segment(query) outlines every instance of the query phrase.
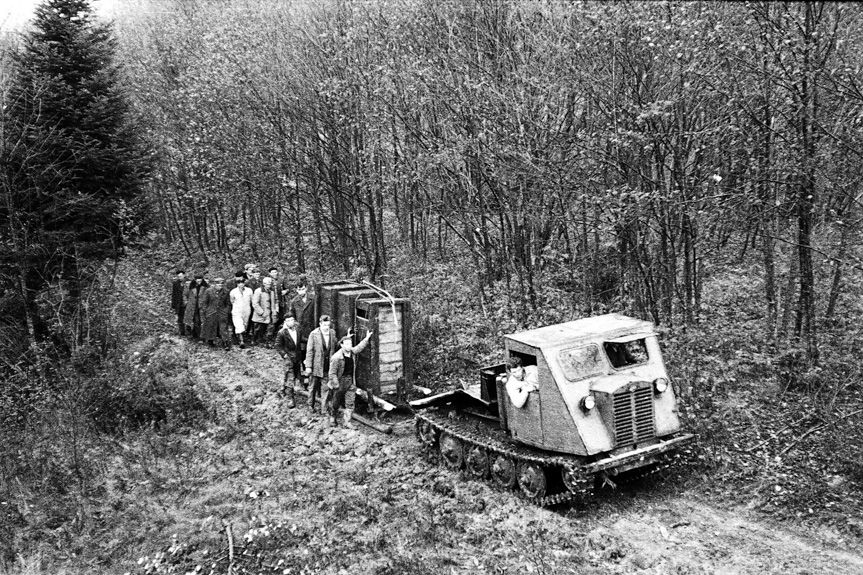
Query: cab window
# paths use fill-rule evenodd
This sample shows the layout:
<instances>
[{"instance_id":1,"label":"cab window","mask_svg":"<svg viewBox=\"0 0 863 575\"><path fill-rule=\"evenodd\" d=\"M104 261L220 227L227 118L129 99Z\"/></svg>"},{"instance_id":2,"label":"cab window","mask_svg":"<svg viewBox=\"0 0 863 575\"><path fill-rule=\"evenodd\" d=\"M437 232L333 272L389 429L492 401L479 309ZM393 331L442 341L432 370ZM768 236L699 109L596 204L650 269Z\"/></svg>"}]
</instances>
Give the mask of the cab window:
<instances>
[{"instance_id":1,"label":"cab window","mask_svg":"<svg viewBox=\"0 0 863 575\"><path fill-rule=\"evenodd\" d=\"M607 368L606 368L598 346L594 344L576 348L561 350L558 354L558 361L567 380L576 381L595 375L603 374Z\"/></svg>"},{"instance_id":2,"label":"cab window","mask_svg":"<svg viewBox=\"0 0 863 575\"><path fill-rule=\"evenodd\" d=\"M602 345L611 365L616 369L624 368L630 366L644 364L648 362L649 358L644 338L623 342L616 341L606 342Z\"/></svg>"}]
</instances>

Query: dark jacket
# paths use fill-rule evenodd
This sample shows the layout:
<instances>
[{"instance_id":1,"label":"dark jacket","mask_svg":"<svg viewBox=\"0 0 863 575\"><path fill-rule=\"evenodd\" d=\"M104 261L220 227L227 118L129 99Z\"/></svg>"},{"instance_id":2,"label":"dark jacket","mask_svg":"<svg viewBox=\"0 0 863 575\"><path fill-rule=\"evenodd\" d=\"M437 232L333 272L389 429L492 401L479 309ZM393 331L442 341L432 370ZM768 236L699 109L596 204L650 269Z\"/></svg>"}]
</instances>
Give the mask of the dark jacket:
<instances>
[{"instance_id":1,"label":"dark jacket","mask_svg":"<svg viewBox=\"0 0 863 575\"><path fill-rule=\"evenodd\" d=\"M184 283L185 280L175 279L172 285L172 295L171 306L176 312L180 308L186 306L186 291Z\"/></svg>"},{"instance_id":2,"label":"dark jacket","mask_svg":"<svg viewBox=\"0 0 863 575\"><path fill-rule=\"evenodd\" d=\"M305 303L301 297L297 295L290 301L290 308L293 312L297 322L302 344L306 345L312 331L316 329L315 325L314 310L314 298L308 295Z\"/></svg>"},{"instance_id":3,"label":"dark jacket","mask_svg":"<svg viewBox=\"0 0 863 575\"><path fill-rule=\"evenodd\" d=\"M262 278L255 279L253 276L248 276L246 280L246 287L250 288L253 292L262 286Z\"/></svg>"},{"instance_id":4,"label":"dark jacket","mask_svg":"<svg viewBox=\"0 0 863 575\"><path fill-rule=\"evenodd\" d=\"M202 320L201 339L206 340L214 340L225 335L220 332L227 329L227 323L230 319L231 309L231 304L228 291L224 287L220 289L213 287L208 287L203 293L200 299L201 314Z\"/></svg>"},{"instance_id":5,"label":"dark jacket","mask_svg":"<svg viewBox=\"0 0 863 575\"><path fill-rule=\"evenodd\" d=\"M359 344L351 348L351 352L353 357L353 369L351 373L344 373L345 357L344 350L340 348L331 358L330 362L328 378L328 387L331 389L348 389L354 383L357 364L357 355L365 349L369 340L364 338Z\"/></svg>"},{"instance_id":6,"label":"dark jacket","mask_svg":"<svg viewBox=\"0 0 863 575\"><path fill-rule=\"evenodd\" d=\"M208 285L204 280L199 287L193 279L186 294L187 300L187 306L184 321L187 326L193 326L197 315L197 320L201 322L202 316L197 312L201 312L201 302Z\"/></svg>"},{"instance_id":7,"label":"dark jacket","mask_svg":"<svg viewBox=\"0 0 863 575\"><path fill-rule=\"evenodd\" d=\"M290 335L287 329L283 328L277 333L276 340L276 349L283 359L287 360L291 365L298 363L300 356L300 351L299 330L295 329L297 339L296 343Z\"/></svg>"}]
</instances>

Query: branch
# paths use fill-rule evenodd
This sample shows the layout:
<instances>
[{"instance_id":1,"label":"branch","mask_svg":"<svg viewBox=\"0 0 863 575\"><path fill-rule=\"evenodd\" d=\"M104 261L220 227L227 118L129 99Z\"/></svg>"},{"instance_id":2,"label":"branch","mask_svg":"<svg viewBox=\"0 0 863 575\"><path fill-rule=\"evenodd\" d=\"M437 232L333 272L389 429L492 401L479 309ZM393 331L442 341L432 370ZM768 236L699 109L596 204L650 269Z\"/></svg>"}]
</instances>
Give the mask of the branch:
<instances>
[{"instance_id":1,"label":"branch","mask_svg":"<svg viewBox=\"0 0 863 575\"><path fill-rule=\"evenodd\" d=\"M827 424L819 424L811 428L796 440L787 446L779 454L780 456L784 455L795 447L804 439L813 433L832 426L841 421L859 413L863 413L863 409L860 409L840 417Z\"/></svg>"}]
</instances>

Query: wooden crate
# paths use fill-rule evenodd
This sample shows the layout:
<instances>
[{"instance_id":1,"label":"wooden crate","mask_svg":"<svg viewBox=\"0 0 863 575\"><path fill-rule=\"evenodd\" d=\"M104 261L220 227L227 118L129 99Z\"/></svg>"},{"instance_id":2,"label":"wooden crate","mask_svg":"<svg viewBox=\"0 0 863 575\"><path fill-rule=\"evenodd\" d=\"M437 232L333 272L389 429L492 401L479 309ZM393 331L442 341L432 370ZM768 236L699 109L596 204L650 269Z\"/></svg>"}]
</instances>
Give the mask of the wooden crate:
<instances>
[{"instance_id":1,"label":"wooden crate","mask_svg":"<svg viewBox=\"0 0 863 575\"><path fill-rule=\"evenodd\" d=\"M331 282L325 282L316 285L315 318L315 326L317 326L319 318L323 315L329 315L333 320L332 326L338 338L346 335L349 329L355 329L354 314L354 307L355 301L359 296L380 297L378 293L361 284L348 280L340 280Z\"/></svg>"},{"instance_id":2,"label":"wooden crate","mask_svg":"<svg viewBox=\"0 0 863 575\"><path fill-rule=\"evenodd\" d=\"M362 388L370 387L375 395L388 395L402 393L406 398L412 388L412 364L410 356L411 340L410 301L399 297L392 301L366 285L348 280L320 283L316 286L315 321L322 315L330 315L333 320L333 328L339 338L347 334L349 329L353 329L355 345L373 328L374 333L367 349L357 357L357 384Z\"/></svg>"},{"instance_id":3,"label":"wooden crate","mask_svg":"<svg viewBox=\"0 0 863 575\"><path fill-rule=\"evenodd\" d=\"M411 329L410 303L408 299L397 298L393 301L383 298L372 299L364 297L356 300L356 342L363 338L370 328L374 330L369 350L360 355L357 366L357 380L362 385L368 384L376 395L385 395L402 393L404 397L408 396L412 388Z\"/></svg>"}]
</instances>

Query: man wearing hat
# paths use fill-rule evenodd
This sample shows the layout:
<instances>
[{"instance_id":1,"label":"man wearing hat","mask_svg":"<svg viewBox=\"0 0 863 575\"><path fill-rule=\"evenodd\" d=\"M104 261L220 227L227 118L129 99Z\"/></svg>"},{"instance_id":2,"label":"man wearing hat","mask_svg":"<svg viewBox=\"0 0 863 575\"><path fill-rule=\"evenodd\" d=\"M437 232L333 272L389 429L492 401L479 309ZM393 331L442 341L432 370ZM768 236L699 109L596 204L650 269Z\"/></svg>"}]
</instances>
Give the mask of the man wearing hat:
<instances>
[{"instance_id":1,"label":"man wearing hat","mask_svg":"<svg viewBox=\"0 0 863 575\"><path fill-rule=\"evenodd\" d=\"M305 374L311 378L308 403L311 411L315 412L315 399L321 392L322 380L328 377L330 364L330 357L334 352L337 344L335 332L331 328L331 319L329 315L322 315L319 320L319 327L312 331L308 339L304 363L306 368ZM325 389L320 411L322 415L326 414L326 409L331 406L331 394L328 385Z\"/></svg>"},{"instance_id":2,"label":"man wearing hat","mask_svg":"<svg viewBox=\"0 0 863 575\"><path fill-rule=\"evenodd\" d=\"M343 400L345 408L344 415L344 425L348 428L352 427L351 419L355 404L356 386L355 382L356 364L356 355L364 350L374 332L370 330L357 346L352 345L352 336L350 332L339 340L340 349L334 353L330 361L328 376L328 387L333 396L333 426L338 425L338 408Z\"/></svg>"}]
</instances>

